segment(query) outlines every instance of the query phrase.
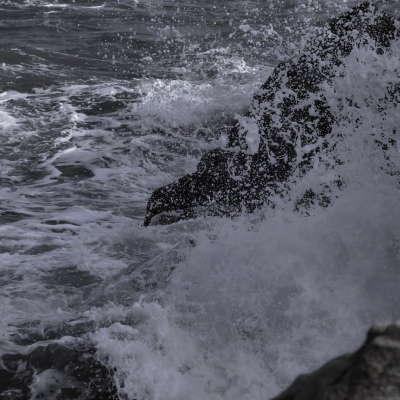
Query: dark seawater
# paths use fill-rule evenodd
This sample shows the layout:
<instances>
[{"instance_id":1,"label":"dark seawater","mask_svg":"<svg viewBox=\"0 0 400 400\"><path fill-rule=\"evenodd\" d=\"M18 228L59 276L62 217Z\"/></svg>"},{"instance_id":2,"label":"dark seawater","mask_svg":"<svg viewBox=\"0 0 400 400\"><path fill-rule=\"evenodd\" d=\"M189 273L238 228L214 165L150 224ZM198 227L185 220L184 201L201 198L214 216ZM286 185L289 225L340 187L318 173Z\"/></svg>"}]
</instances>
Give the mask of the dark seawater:
<instances>
[{"instance_id":1,"label":"dark seawater","mask_svg":"<svg viewBox=\"0 0 400 400\"><path fill-rule=\"evenodd\" d=\"M353 349L361 340L365 328L375 321L400 319L398 295L400 224L393 216L400 215L398 185L365 173L364 186L357 186L327 211L317 211L307 219L284 208L232 220L209 218L182 222L169 226L142 227L147 201L153 190L195 170L203 151L222 146L235 114L245 112L253 95L277 63L294 55L309 28L361 2L300 0L236 1L188 0L54 1L0 1L0 399L106 399L215 400L264 399L275 395L301 372L312 370L334 356ZM358 73L376 86L349 85L345 80L336 82L339 92L361 94L382 84L372 68ZM399 15L399 2L394 0L381 3L392 15ZM394 47L394 55L386 62L395 71L400 49ZM388 129L399 125L395 110L386 122ZM357 62L369 55L361 50L352 70L358 72ZM359 127L347 126L349 133Z\"/></svg>"}]
</instances>

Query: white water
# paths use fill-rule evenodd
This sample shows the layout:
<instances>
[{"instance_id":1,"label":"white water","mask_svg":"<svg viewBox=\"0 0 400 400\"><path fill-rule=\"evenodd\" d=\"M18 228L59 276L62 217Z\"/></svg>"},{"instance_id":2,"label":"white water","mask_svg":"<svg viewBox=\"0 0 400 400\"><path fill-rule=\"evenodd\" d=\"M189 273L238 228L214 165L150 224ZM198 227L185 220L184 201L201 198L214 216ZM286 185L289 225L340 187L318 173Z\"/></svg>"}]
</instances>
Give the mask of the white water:
<instances>
[{"instance_id":1,"label":"white water","mask_svg":"<svg viewBox=\"0 0 400 400\"><path fill-rule=\"evenodd\" d=\"M329 148L311 172L300 183L293 182L292 197L310 187L315 188L340 178L346 183L345 189L332 192L333 204L326 209L315 208L304 215L291 211L294 207L293 201L281 202L276 210L266 210L258 215L244 216L235 220L210 218L205 221L181 222L172 227L163 228L169 235L188 231L196 244L191 250L186 247L169 257L167 252L162 265L170 263L175 269L167 279L167 284L157 293L158 301L149 302L145 296L131 306L123 308L111 304L106 314L111 325L96 332L94 336L100 354L111 367L118 366L117 381L128 398L175 399L261 399L275 394L302 372L312 370L332 357L354 349L359 345L367 328L376 321L394 321L400 317L398 300L400 240L400 205L398 171L400 155L395 139L400 120L396 104L384 102L386 84L400 82L398 71L399 45L397 41L386 56L380 58L371 50L355 49L331 87L324 88L332 109L344 122L335 126L330 140L335 149ZM334 170L324 167L337 154L345 163ZM384 162L383 151L374 139L391 144L385 156L390 157L390 163ZM340 107L343 98L352 98L353 106ZM96 308L89 318L105 318ZM123 319L139 321L133 328Z\"/></svg>"},{"instance_id":2,"label":"white water","mask_svg":"<svg viewBox=\"0 0 400 400\"><path fill-rule=\"evenodd\" d=\"M400 122L397 108L389 103L385 110L378 108L376 100L383 97L387 82L398 82L399 46L395 43L390 54L375 61L373 50L354 50L342 75L324 89L332 110L345 121L334 127L329 148L311 172L300 181L292 181L291 196L277 202L278 207L235 219L211 218L180 222L166 227L141 227L146 202L152 190L194 170L202 150L224 145L224 131L235 113L244 113L252 96L272 69L262 64L251 65L242 57L228 57L224 47L214 49L213 55L221 55L214 65L186 66L181 79L153 78L130 81L62 85L48 89L37 88L35 93L6 92L0 96L0 135L5 146L20 140L17 157L1 159L0 177L10 184L1 188L2 209L26 215L19 220L0 226L0 263L1 267L0 332L2 355L14 349L12 340L41 332L53 324L95 321L95 328L82 338L95 343L98 358L110 368L117 368L114 377L121 398L165 400L194 399L264 399L276 395L300 373L310 371L335 356L355 349L362 342L366 329L374 322L398 319L400 212L398 176L385 173L398 171L400 153L397 144L389 146L390 165L383 161L383 152L369 134L374 129L381 142L393 143ZM293 212L296 197L309 188L316 189L341 177L347 187L332 192L333 203L326 209L316 207L303 213ZM123 97L127 104L117 111L94 116L80 108ZM63 177L56 165L83 165L95 173L92 178ZM46 393L47 386L64 377L43 371L32 385L34 391ZM159 285L138 293L131 282L142 279L145 269ZM46 172L38 179L30 181L29 167L33 161ZM339 154L345 164L327 171L333 157ZM351 98L357 106L342 105L344 97ZM65 337L64 343L74 343L76 339Z\"/></svg>"}]
</instances>

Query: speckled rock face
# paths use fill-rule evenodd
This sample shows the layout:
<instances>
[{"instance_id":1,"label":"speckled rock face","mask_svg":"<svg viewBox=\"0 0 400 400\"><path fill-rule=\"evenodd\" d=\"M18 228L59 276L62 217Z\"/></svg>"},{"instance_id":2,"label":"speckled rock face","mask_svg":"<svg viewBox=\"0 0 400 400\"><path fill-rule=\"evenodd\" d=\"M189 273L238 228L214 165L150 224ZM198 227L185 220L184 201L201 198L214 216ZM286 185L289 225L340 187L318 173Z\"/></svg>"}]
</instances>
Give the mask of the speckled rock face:
<instances>
[{"instance_id":1,"label":"speckled rock face","mask_svg":"<svg viewBox=\"0 0 400 400\"><path fill-rule=\"evenodd\" d=\"M365 343L357 352L339 357L329 362L318 370L311 374L299 376L287 390L272 400L396 400L400 399L400 324L374 326L369 332Z\"/></svg>"},{"instance_id":2,"label":"speckled rock face","mask_svg":"<svg viewBox=\"0 0 400 400\"><path fill-rule=\"evenodd\" d=\"M229 134L227 148L211 150L204 154L195 173L183 177L176 182L156 190L148 202L145 225L161 223L165 224L202 215L215 215L234 216L244 211L251 212L266 204L273 203L273 196L287 196L290 189L287 183L289 178L302 179L313 166L317 157L334 149L330 135L337 118L332 111L321 87L329 85L335 77L340 76L342 68L353 49L366 44L376 52L377 56L385 54L397 34L397 21L367 2L322 26L311 30L297 57L279 64L269 78L255 95L246 116L238 116L234 127ZM298 205L306 205L311 202L316 202L322 206L330 204L329 185L319 191L306 190L298 199ZM335 162L340 163L339 156L333 164L326 167L328 171L335 167ZM398 88L388 88L388 93L398 93ZM342 186L343 182L339 179L333 185Z\"/></svg>"}]
</instances>

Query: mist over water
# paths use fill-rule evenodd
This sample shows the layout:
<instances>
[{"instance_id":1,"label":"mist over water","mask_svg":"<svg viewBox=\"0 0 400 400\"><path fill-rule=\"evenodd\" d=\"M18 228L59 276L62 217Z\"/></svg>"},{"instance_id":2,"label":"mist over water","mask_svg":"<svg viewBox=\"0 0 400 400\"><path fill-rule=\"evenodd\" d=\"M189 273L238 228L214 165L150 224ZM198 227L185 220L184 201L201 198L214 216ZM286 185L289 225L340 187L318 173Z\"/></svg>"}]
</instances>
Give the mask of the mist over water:
<instances>
[{"instance_id":1,"label":"mist over water","mask_svg":"<svg viewBox=\"0 0 400 400\"><path fill-rule=\"evenodd\" d=\"M206 217L170 225L142 227L147 201L153 190L194 171L203 151L223 146L235 114L245 114L254 92L260 87L277 63L295 55L307 29L360 3L356 1L165 1L68 1L48 2L40 1L4 1L0 3L0 332L0 369L9 355L22 357L15 369L24 370L23 357L58 344L91 356L109 371L119 399L186 399L263 399L275 396L299 374L315 369L334 356L356 349L372 322L399 320L399 267L400 213L398 169L400 153L397 145L389 148L391 164L383 162L381 148L373 139L365 140L365 132L393 132L400 124L396 106L378 107L374 100L382 98L386 82L398 82L399 43L394 43L381 64L374 62L374 52L366 47L354 50L341 74L323 91L333 112L344 122L334 125L331 144L341 156L344 164L328 173L321 162L303 180L291 180L291 197L276 200L277 207L232 219ZM80 387L70 368L51 368L35 369L23 384L30 389L25 398L68 398L64 388ZM326 210L317 205L306 212L296 212L296 195L339 179L346 181L346 189L332 193L333 202ZM399 16L398 1L381 4L393 15ZM343 106L342 98L351 98L353 106ZM78 398L91 398L82 390Z\"/></svg>"}]
</instances>

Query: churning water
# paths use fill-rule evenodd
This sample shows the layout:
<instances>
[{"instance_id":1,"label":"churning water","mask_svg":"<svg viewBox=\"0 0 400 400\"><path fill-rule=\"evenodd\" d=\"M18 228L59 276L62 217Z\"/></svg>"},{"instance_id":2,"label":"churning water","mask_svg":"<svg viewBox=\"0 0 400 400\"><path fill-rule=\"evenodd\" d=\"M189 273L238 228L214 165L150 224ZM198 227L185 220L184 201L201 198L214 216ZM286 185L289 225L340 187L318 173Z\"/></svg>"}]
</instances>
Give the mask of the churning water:
<instances>
[{"instance_id":1,"label":"churning water","mask_svg":"<svg viewBox=\"0 0 400 400\"><path fill-rule=\"evenodd\" d=\"M120 398L134 400L253 400L273 397L299 374L316 368L330 358L355 348L362 341L365 329L375 321L400 319L400 204L398 175L381 171L399 164L399 153L394 146L390 167L363 132L398 130L400 119L396 106L384 110L374 105L388 82L399 82L400 43L393 43L391 50L378 64L372 50L365 47L352 52L345 69L324 92L334 113L342 117L332 133L344 162L337 172L348 184L327 209L314 208L306 215L292 211L296 193L334 178L316 166L302 182L293 182L293 201L279 202L276 208L232 219L210 217L163 226L142 227L147 201L153 190L195 170L203 151L224 146L226 134L235 114L245 113L254 92L278 62L294 55L309 26L338 15L359 1L242 0L218 2L213 0L127 0L7 1L0 2L0 354L0 399ZM383 3L390 14L398 15L398 0ZM342 107L342 98L353 98L354 107Z\"/></svg>"}]
</instances>

